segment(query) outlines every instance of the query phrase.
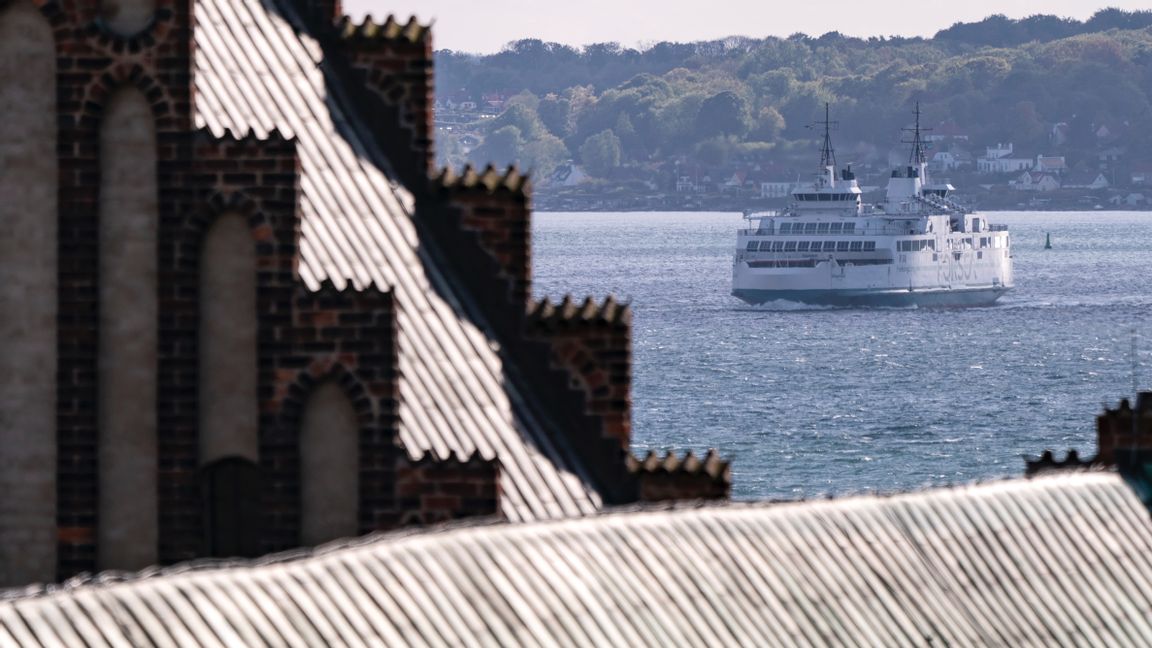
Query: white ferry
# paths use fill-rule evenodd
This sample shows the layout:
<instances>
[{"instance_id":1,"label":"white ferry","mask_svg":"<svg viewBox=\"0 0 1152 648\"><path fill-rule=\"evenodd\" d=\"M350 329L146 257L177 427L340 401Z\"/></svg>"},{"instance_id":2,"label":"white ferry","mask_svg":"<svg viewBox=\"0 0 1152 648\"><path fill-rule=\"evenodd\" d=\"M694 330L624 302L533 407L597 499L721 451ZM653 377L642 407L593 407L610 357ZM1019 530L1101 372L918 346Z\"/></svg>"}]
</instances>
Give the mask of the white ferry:
<instances>
[{"instance_id":1,"label":"white ferry","mask_svg":"<svg viewBox=\"0 0 1152 648\"><path fill-rule=\"evenodd\" d=\"M865 205L851 165L837 173L826 105L820 175L813 184L796 186L789 206L780 212L748 214L750 227L739 231L734 261L732 294L751 305L780 300L822 305L851 306L911 306L950 307L990 305L1013 286L1010 238L1006 226L990 224L987 219L962 207L947 197L955 189L949 184L929 183L917 105L909 165L891 173L884 202Z\"/></svg>"}]
</instances>

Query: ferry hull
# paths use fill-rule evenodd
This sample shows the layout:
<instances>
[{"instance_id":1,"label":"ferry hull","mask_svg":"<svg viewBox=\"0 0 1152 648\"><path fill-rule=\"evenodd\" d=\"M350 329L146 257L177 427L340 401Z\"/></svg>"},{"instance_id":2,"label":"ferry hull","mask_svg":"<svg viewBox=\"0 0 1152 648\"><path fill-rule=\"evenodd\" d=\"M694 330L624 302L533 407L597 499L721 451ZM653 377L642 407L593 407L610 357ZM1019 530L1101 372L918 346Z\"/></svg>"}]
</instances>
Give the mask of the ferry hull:
<instances>
[{"instance_id":1,"label":"ferry hull","mask_svg":"<svg viewBox=\"0 0 1152 648\"><path fill-rule=\"evenodd\" d=\"M801 289L733 289L732 294L746 303L758 305L773 301L782 300L813 305L847 307L911 307L950 308L988 306L992 304L1011 288L998 286L996 287L938 290L832 289L805 290Z\"/></svg>"}]
</instances>

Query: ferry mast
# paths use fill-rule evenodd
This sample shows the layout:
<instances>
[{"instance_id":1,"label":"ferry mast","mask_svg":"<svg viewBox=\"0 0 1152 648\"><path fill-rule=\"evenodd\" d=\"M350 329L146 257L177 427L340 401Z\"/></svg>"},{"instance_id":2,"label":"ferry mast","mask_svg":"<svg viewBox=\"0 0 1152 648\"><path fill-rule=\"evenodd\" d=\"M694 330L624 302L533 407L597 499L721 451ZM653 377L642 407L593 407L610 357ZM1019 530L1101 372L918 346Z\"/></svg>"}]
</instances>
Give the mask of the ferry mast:
<instances>
[{"instance_id":1,"label":"ferry mast","mask_svg":"<svg viewBox=\"0 0 1152 648\"><path fill-rule=\"evenodd\" d=\"M827 101L825 104L825 119L814 123L809 127L819 126L823 126L824 134L821 150L820 171L820 175L825 178L830 186L835 185L835 175L836 165L835 154L831 138L831 130L839 123L830 120L830 105Z\"/></svg>"},{"instance_id":2,"label":"ferry mast","mask_svg":"<svg viewBox=\"0 0 1152 648\"><path fill-rule=\"evenodd\" d=\"M903 140L903 143L911 144L911 148L908 165L910 170L914 169L918 174L922 182L926 182L926 169L927 165L926 150L926 146L922 137L922 133L932 129L926 129L921 127L920 122L921 112L918 100L915 105L914 115L915 115L914 127L910 129L906 128L903 130L912 134L912 140Z\"/></svg>"}]
</instances>

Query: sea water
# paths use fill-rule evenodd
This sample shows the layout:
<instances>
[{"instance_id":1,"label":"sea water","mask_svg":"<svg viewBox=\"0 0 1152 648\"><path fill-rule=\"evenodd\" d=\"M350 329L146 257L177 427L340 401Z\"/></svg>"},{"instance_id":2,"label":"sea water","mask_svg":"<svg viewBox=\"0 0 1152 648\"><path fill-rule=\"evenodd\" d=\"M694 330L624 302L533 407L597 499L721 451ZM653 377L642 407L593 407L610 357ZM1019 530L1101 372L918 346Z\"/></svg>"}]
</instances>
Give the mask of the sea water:
<instances>
[{"instance_id":1,"label":"sea water","mask_svg":"<svg viewBox=\"0 0 1152 648\"><path fill-rule=\"evenodd\" d=\"M1095 452L1094 416L1139 388L1152 389L1152 213L1126 212L988 213L993 223L1010 225L1016 288L991 307L950 310L915 309L815 308L782 301L753 308L730 296L731 264L740 213L536 213L533 226L534 292L537 297L614 295L631 302L633 313L633 452L716 449L732 460L735 498L791 498L870 491L886 492L1022 475L1025 455L1037 455L1045 449ZM1043 250L1049 232L1054 249Z\"/></svg>"}]
</instances>

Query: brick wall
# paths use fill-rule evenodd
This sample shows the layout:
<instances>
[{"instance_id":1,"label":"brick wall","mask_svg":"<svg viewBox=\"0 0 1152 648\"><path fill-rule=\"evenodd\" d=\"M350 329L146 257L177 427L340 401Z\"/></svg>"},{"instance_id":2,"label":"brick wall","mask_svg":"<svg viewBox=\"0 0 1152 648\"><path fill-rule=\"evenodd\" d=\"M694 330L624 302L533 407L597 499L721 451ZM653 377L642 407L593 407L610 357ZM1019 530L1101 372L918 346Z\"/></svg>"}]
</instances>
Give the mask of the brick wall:
<instances>
[{"instance_id":1,"label":"brick wall","mask_svg":"<svg viewBox=\"0 0 1152 648\"><path fill-rule=\"evenodd\" d=\"M1117 466L1118 453L1126 451L1145 451L1152 450L1152 392L1143 392L1138 395L1135 408L1124 398L1116 409L1106 409L1104 413L1096 418L1098 453L1094 461L1098 465Z\"/></svg>"},{"instance_id":2,"label":"brick wall","mask_svg":"<svg viewBox=\"0 0 1152 648\"><path fill-rule=\"evenodd\" d=\"M415 461L403 457L397 464L395 487L398 507L391 511L381 508L377 510L375 524L378 529L411 524L431 524L476 515L497 515L499 495L497 462L484 460L478 453L463 460L454 456L442 461L434 461L428 457Z\"/></svg>"},{"instance_id":3,"label":"brick wall","mask_svg":"<svg viewBox=\"0 0 1152 648\"><path fill-rule=\"evenodd\" d=\"M702 460L689 451L682 459L671 453L661 458L652 451L641 461L630 456L628 462L629 470L639 482L639 500L646 502L651 502L696 499L729 499L731 489L731 475L730 462L721 460L715 451L709 451Z\"/></svg>"}]
</instances>

